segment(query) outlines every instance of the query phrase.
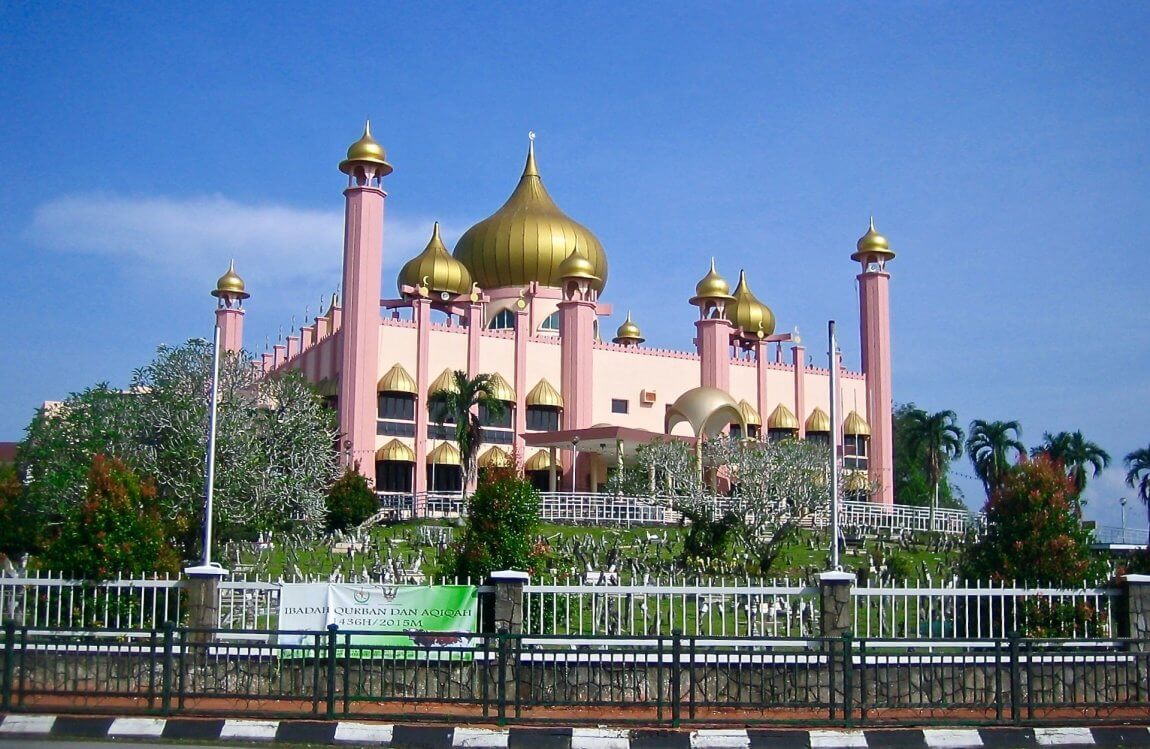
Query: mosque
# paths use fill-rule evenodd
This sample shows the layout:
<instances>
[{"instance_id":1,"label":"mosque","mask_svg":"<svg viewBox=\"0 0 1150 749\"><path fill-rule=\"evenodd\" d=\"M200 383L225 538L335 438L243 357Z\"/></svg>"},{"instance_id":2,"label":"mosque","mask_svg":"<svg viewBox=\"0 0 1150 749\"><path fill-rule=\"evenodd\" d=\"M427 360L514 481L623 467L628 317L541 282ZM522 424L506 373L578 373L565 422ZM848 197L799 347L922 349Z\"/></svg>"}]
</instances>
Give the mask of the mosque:
<instances>
[{"instance_id":1,"label":"mosque","mask_svg":"<svg viewBox=\"0 0 1150 749\"><path fill-rule=\"evenodd\" d=\"M461 480L460 459L449 425L436 424L429 414L428 394L453 387L453 371L492 375L491 395L508 405L500 418L481 410L484 443L479 452L480 466L517 463L542 490L598 491L611 470L640 444L670 433L692 438L725 430L750 436L829 440L832 431L830 395L830 370L810 365L798 335L776 332L775 313L754 295L742 271L733 289L712 260L688 301L698 309L691 352L645 347L641 329L630 313L609 339L600 326L615 310L603 297L609 276L607 253L592 231L565 214L545 189L531 141L521 179L501 208L464 232L450 253L435 227L425 249L402 266L390 299L382 292L384 178L394 170L367 125L338 168L346 175L342 294L326 312L263 355L259 364L268 374L295 367L314 383L339 414L342 460L374 480L377 491L426 497L428 492L458 490ZM888 261L895 255L872 222L849 258L859 265L861 371L846 370L838 359L839 405L853 406L836 431L844 467L866 474L871 501L893 505L892 408ZM213 292L222 348L242 349L245 285L231 266Z\"/></svg>"}]
</instances>

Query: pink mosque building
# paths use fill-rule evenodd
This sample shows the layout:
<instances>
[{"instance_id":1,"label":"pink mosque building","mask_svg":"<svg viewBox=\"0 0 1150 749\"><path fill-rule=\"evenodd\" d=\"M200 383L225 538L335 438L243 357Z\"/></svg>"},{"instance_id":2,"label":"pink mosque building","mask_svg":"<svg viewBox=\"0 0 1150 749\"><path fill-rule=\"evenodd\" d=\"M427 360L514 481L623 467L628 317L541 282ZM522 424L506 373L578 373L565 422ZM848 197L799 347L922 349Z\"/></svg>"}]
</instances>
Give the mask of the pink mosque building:
<instances>
[{"instance_id":1,"label":"pink mosque building","mask_svg":"<svg viewBox=\"0 0 1150 749\"><path fill-rule=\"evenodd\" d=\"M544 187L531 143L522 176L503 206L465 232L449 253L436 226L425 249L403 266L395 283L396 294L383 297L381 271L384 246L384 179L393 169L367 126L338 167L346 175L342 299L333 298L330 309L263 355L259 365L268 373L294 367L315 384L338 412L342 460L374 479L377 491L409 493L418 500L429 492L458 490L462 472L450 425L437 425L428 412L428 394L452 386L452 372L493 375L492 394L509 405L503 418L480 412L485 427L479 465L518 463L542 490L597 491L609 472L638 444L668 433L692 437L728 429L752 436L830 439L830 370L809 365L801 339L775 330L775 313L753 295L742 271L733 290L711 261L689 300L698 310L692 351L649 348L630 313L609 340L600 324L615 311L602 297L608 281L608 256L594 233L562 212ZM872 222L850 258L859 265L861 372L839 368L839 415L850 409L837 431L844 468L868 475L872 501L893 505L892 408L888 261L895 256ZM239 351L243 347L244 283L232 266L216 285L217 317L223 348Z\"/></svg>"}]
</instances>

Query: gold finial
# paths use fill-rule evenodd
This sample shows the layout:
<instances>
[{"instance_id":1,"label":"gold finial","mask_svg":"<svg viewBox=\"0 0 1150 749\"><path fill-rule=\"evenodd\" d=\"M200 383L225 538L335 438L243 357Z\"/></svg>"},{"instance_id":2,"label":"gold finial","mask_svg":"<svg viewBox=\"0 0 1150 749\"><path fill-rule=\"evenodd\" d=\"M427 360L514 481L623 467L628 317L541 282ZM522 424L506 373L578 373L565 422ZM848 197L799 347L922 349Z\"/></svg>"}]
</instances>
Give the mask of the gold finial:
<instances>
[{"instance_id":1,"label":"gold finial","mask_svg":"<svg viewBox=\"0 0 1150 749\"><path fill-rule=\"evenodd\" d=\"M761 339L774 334L775 322L773 311L758 299L749 288L745 271L741 269L738 283L733 293L734 301L725 308L725 316L741 333L743 337Z\"/></svg>"},{"instance_id":2,"label":"gold finial","mask_svg":"<svg viewBox=\"0 0 1150 749\"><path fill-rule=\"evenodd\" d=\"M558 275L560 279L575 278L581 278L593 281L600 281L599 277L594 274L594 265L583 252L581 247L576 243L574 249L558 267Z\"/></svg>"},{"instance_id":3,"label":"gold finial","mask_svg":"<svg viewBox=\"0 0 1150 749\"><path fill-rule=\"evenodd\" d=\"M442 300L445 292L448 297L468 293L472 285L472 279L468 269L448 252L441 239L439 223L435 221L431 238L423 251L409 261L401 268L397 280L397 287L402 295L404 286L416 288L419 295L427 297L432 292L439 294Z\"/></svg>"},{"instance_id":4,"label":"gold finial","mask_svg":"<svg viewBox=\"0 0 1150 749\"><path fill-rule=\"evenodd\" d=\"M690 299L691 304L700 305L706 300L723 300L730 301L732 298L729 285L725 279L717 273L714 256L712 257L708 273L696 284L695 296Z\"/></svg>"},{"instance_id":5,"label":"gold finial","mask_svg":"<svg viewBox=\"0 0 1150 749\"><path fill-rule=\"evenodd\" d=\"M616 336L613 340L614 343L626 346L638 345L644 342L640 328L632 321L631 312L628 311L626 320L617 330Z\"/></svg>"},{"instance_id":6,"label":"gold finial","mask_svg":"<svg viewBox=\"0 0 1150 749\"><path fill-rule=\"evenodd\" d=\"M535 133L531 130L528 135L529 139L529 151L524 171L522 176L527 177L527 176L540 177L535 160L534 147Z\"/></svg>"},{"instance_id":7,"label":"gold finial","mask_svg":"<svg viewBox=\"0 0 1150 749\"><path fill-rule=\"evenodd\" d=\"M370 120L366 120L363 135L347 149L347 158L339 164L339 169L346 174L350 174L354 163L367 163L379 165L379 176L385 176L393 171L392 166L387 162L385 150L373 137L370 130Z\"/></svg>"},{"instance_id":8,"label":"gold finial","mask_svg":"<svg viewBox=\"0 0 1150 749\"><path fill-rule=\"evenodd\" d=\"M856 252L851 255L853 261L864 261L871 257L885 262L895 257L895 253L891 251L887 238L877 231L872 214L869 223L868 230L858 241L856 245Z\"/></svg>"},{"instance_id":9,"label":"gold finial","mask_svg":"<svg viewBox=\"0 0 1150 749\"><path fill-rule=\"evenodd\" d=\"M211 295L220 298L245 299L251 297L245 290L245 283L241 277L236 273L234 266L234 258L229 262L229 267L226 273L218 279L216 288L211 293Z\"/></svg>"}]
</instances>

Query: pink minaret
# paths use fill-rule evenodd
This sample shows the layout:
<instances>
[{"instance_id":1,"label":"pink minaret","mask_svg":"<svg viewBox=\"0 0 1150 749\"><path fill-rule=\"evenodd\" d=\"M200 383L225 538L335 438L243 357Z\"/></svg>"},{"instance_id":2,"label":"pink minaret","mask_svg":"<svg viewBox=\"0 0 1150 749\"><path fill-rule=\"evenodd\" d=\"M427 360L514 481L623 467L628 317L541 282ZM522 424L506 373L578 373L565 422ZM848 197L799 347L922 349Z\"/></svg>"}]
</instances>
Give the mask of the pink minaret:
<instances>
[{"instance_id":1,"label":"pink minaret","mask_svg":"<svg viewBox=\"0 0 1150 749\"><path fill-rule=\"evenodd\" d=\"M861 264L861 272L857 277L859 284L862 369L866 379L867 416L871 429L869 467L869 477L872 483L877 485L876 500L887 505L893 505L893 399L891 371L891 338L889 284L890 277L885 268L887 261L894 257L886 238L877 232L872 218L867 232L857 241L857 251L850 257Z\"/></svg>"},{"instance_id":2,"label":"pink minaret","mask_svg":"<svg viewBox=\"0 0 1150 749\"><path fill-rule=\"evenodd\" d=\"M216 314L216 324L220 330L220 345L222 351L239 352L243 347L243 327L244 317L243 300L251 297L245 290L245 284L241 277L235 272L233 259L227 272L217 280L217 288L210 293L218 299Z\"/></svg>"},{"instance_id":3,"label":"pink minaret","mask_svg":"<svg viewBox=\"0 0 1150 749\"><path fill-rule=\"evenodd\" d=\"M342 439L341 459L345 465L356 466L366 475L372 476L376 438L378 362L384 201L386 194L382 187L382 178L393 171L382 147L372 138L368 122L361 138L349 147L346 159L338 166L348 177L348 186L345 190L345 237L343 263L343 296L338 410Z\"/></svg>"},{"instance_id":4,"label":"pink minaret","mask_svg":"<svg viewBox=\"0 0 1150 749\"><path fill-rule=\"evenodd\" d=\"M562 300L558 304L561 351L561 389L564 403L563 430L579 429L591 426L593 385L592 364L597 293L594 285L600 280L593 272L594 266L577 246L572 253L561 263L558 270L562 289Z\"/></svg>"},{"instance_id":5,"label":"pink minaret","mask_svg":"<svg viewBox=\"0 0 1150 749\"><path fill-rule=\"evenodd\" d=\"M727 282L717 272L712 257L710 271L696 284L696 294L689 302L699 307L701 317L696 323L697 332L696 343L700 359L700 385L717 388L725 392L729 391L730 373L730 344L733 327L726 317L726 307L734 301Z\"/></svg>"}]
</instances>

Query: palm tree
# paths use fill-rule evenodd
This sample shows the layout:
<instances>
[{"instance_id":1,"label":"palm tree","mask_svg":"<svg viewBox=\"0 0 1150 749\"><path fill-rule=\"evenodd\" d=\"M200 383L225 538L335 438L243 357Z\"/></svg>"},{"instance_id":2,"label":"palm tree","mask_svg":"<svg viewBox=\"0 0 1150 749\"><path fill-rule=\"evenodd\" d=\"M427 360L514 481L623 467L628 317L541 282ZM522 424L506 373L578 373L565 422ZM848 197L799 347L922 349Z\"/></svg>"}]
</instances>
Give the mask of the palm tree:
<instances>
[{"instance_id":1,"label":"palm tree","mask_svg":"<svg viewBox=\"0 0 1150 749\"><path fill-rule=\"evenodd\" d=\"M1011 462L1011 451L1018 455L1025 454L1026 448L1020 440L1021 428L1018 421L986 421L978 419L971 422L969 437L966 441L966 450L976 473L981 480L989 498L991 491L999 482Z\"/></svg>"},{"instance_id":2,"label":"palm tree","mask_svg":"<svg viewBox=\"0 0 1150 749\"><path fill-rule=\"evenodd\" d=\"M482 440L481 423L477 412L481 406L493 417L502 417L506 407L504 402L489 395L490 374L480 374L470 379L464 371L456 370L453 374L454 388L450 390L437 390L429 396L428 403L432 418L440 426L451 420L454 424L455 437L461 457L463 473L462 479L461 498L466 497L467 488L475 474L477 453Z\"/></svg>"},{"instance_id":3,"label":"palm tree","mask_svg":"<svg viewBox=\"0 0 1150 749\"><path fill-rule=\"evenodd\" d=\"M1124 456L1124 464L1128 470L1125 478L1126 484L1137 491L1139 497L1147 507L1150 514L1150 447L1138 449Z\"/></svg>"},{"instance_id":4,"label":"palm tree","mask_svg":"<svg viewBox=\"0 0 1150 749\"><path fill-rule=\"evenodd\" d=\"M962 456L964 431L957 424L957 416L951 409L930 414L918 408L909 413L908 424L908 441L914 453L924 461L924 466L933 489L933 497L930 516L930 528L934 529L934 518L939 498L939 489L945 468L950 460Z\"/></svg>"},{"instance_id":5,"label":"palm tree","mask_svg":"<svg viewBox=\"0 0 1150 749\"><path fill-rule=\"evenodd\" d=\"M1042 444L1032 450L1032 455L1045 454L1055 461L1061 463L1080 497L1087 483L1086 468L1090 467L1092 476L1096 476L1111 463L1111 456L1097 444L1085 439L1081 431L1071 433L1063 431L1056 434L1044 433Z\"/></svg>"}]
</instances>

